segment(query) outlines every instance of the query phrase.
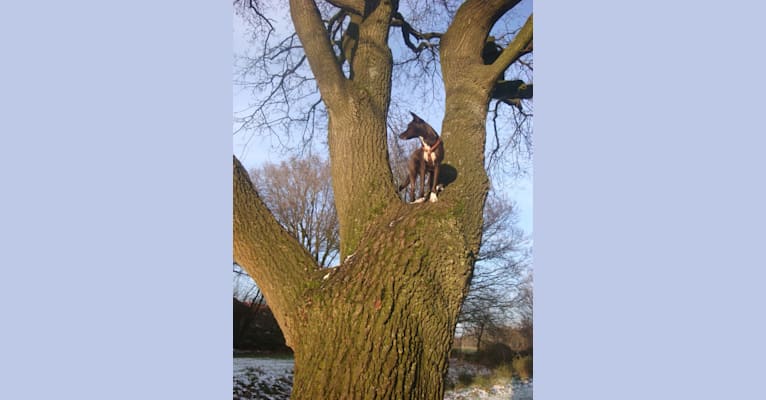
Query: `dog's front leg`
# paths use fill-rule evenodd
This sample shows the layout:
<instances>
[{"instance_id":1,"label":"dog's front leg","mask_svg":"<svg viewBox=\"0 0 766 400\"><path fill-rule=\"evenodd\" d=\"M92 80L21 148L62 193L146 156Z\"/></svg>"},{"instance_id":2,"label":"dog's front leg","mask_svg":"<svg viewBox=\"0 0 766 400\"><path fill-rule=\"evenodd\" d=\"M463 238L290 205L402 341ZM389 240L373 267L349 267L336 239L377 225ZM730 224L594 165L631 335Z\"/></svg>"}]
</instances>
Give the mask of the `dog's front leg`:
<instances>
[{"instance_id":1,"label":"dog's front leg","mask_svg":"<svg viewBox=\"0 0 766 400\"><path fill-rule=\"evenodd\" d=\"M429 202L437 202L437 190L436 190L438 183L438 177L440 168L440 164L436 163L434 167L431 177L431 181L429 182L430 190L430 197Z\"/></svg>"}]
</instances>

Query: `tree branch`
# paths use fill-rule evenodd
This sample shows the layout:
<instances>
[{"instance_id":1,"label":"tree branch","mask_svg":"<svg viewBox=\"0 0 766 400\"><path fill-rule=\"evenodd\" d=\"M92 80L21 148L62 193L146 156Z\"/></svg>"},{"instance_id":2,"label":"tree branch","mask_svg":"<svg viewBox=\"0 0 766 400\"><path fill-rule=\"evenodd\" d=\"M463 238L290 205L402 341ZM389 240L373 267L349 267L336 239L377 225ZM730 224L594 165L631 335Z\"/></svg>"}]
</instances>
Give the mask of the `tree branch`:
<instances>
[{"instance_id":1,"label":"tree branch","mask_svg":"<svg viewBox=\"0 0 766 400\"><path fill-rule=\"evenodd\" d=\"M422 33L412 27L404 18L401 13L396 12L393 19L392 18L391 26L399 26L402 32L402 36L406 46L416 53L416 54L427 48L432 48L437 46L429 41L432 39L440 39L443 33L435 32ZM410 37L414 37L421 42L416 46L412 41Z\"/></svg>"},{"instance_id":2,"label":"tree branch","mask_svg":"<svg viewBox=\"0 0 766 400\"><path fill-rule=\"evenodd\" d=\"M463 60L474 65L484 64L481 58L481 50L492 27L499 18L519 3L522 0L467 0L458 10L447 32L441 40L443 48L445 40L454 42L450 45L450 51L463 54L472 54L471 60ZM442 56L451 57L443 52Z\"/></svg>"},{"instance_id":3,"label":"tree branch","mask_svg":"<svg viewBox=\"0 0 766 400\"><path fill-rule=\"evenodd\" d=\"M482 211L489 185L488 178L484 163L486 131L487 107L491 92L501 72L497 72L494 67L485 65L481 54L493 24L521 0L468 0L461 5L447 31L441 39L440 46L441 62L445 85L446 103L445 117L443 123L443 135L445 146L450 149L444 161L456 166L460 172L460 178L453 183L451 191L462 197L458 204L467 247L476 255L481 241Z\"/></svg>"},{"instance_id":4,"label":"tree branch","mask_svg":"<svg viewBox=\"0 0 766 400\"><path fill-rule=\"evenodd\" d=\"M275 29L272 23L272 20L267 17L261 12L260 7L261 7L258 0L234 0L232 4L236 7L238 4L243 10L250 10L257 16L258 20L268 25L269 29L269 33L274 31Z\"/></svg>"},{"instance_id":5,"label":"tree branch","mask_svg":"<svg viewBox=\"0 0 766 400\"><path fill-rule=\"evenodd\" d=\"M396 197L388 161L386 141L386 121L391 93L392 65L392 54L387 46L390 21L393 13L392 2L366 2L365 17L351 15L347 29L344 34L343 49L350 69L349 77L341 88L320 87L321 94L327 105L329 123L328 142L330 153L335 203L340 224L341 259L355 252L366 228ZM319 80L322 71L317 71L310 57L312 69ZM304 42L307 53L309 46Z\"/></svg>"},{"instance_id":6,"label":"tree branch","mask_svg":"<svg viewBox=\"0 0 766 400\"><path fill-rule=\"evenodd\" d=\"M271 31L274 31L274 27L271 22L271 20L261 13L257 5L257 3L252 0L249 0L249 8L260 18L269 26Z\"/></svg>"},{"instance_id":7,"label":"tree branch","mask_svg":"<svg viewBox=\"0 0 766 400\"><path fill-rule=\"evenodd\" d=\"M522 56L529 53L533 50L532 42L533 38L533 15L530 15L524 25L514 38L502 52L497 60L491 65L498 75L505 71L509 66L515 62Z\"/></svg>"},{"instance_id":8,"label":"tree branch","mask_svg":"<svg viewBox=\"0 0 766 400\"><path fill-rule=\"evenodd\" d=\"M365 8L365 0L328 0L326 1L334 6L357 15L363 15Z\"/></svg>"},{"instance_id":9,"label":"tree branch","mask_svg":"<svg viewBox=\"0 0 766 400\"><path fill-rule=\"evenodd\" d=\"M296 310L302 302L305 290L311 280L319 278L315 273L319 268L311 255L288 233L279 224L261 200L251 182L247 172L235 156L233 162L234 209L233 224L234 261L246 270L256 282L274 311L276 317L283 329L288 345L299 339L294 336Z\"/></svg>"},{"instance_id":10,"label":"tree branch","mask_svg":"<svg viewBox=\"0 0 766 400\"><path fill-rule=\"evenodd\" d=\"M495 99L499 99L507 102L522 99L531 99L533 96L533 84L528 84L520 80L505 80L497 82L490 96ZM520 108L520 104L513 104Z\"/></svg>"},{"instance_id":11,"label":"tree branch","mask_svg":"<svg viewBox=\"0 0 766 400\"><path fill-rule=\"evenodd\" d=\"M314 1L310 0L290 0L290 6L291 16L297 33L300 39L321 93L336 93L345 83L345 78L334 52L331 39L323 22L319 11ZM334 101L333 96L323 96L325 101Z\"/></svg>"}]
</instances>

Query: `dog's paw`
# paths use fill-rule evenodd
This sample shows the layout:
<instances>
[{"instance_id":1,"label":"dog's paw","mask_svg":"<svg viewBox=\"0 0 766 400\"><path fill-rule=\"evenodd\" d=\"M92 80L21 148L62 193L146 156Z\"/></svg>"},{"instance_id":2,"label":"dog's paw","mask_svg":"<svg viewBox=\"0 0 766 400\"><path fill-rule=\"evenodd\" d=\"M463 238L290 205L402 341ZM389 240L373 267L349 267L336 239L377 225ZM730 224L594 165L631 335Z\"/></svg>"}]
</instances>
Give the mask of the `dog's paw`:
<instances>
[{"instance_id":1,"label":"dog's paw","mask_svg":"<svg viewBox=\"0 0 766 400\"><path fill-rule=\"evenodd\" d=\"M430 195L429 201L433 203L433 202L437 202L438 200L436 193L431 192Z\"/></svg>"},{"instance_id":2,"label":"dog's paw","mask_svg":"<svg viewBox=\"0 0 766 400\"><path fill-rule=\"evenodd\" d=\"M420 197L422 198L419 198L415 200L410 203L411 204L421 203L425 201L427 199L424 197Z\"/></svg>"}]
</instances>

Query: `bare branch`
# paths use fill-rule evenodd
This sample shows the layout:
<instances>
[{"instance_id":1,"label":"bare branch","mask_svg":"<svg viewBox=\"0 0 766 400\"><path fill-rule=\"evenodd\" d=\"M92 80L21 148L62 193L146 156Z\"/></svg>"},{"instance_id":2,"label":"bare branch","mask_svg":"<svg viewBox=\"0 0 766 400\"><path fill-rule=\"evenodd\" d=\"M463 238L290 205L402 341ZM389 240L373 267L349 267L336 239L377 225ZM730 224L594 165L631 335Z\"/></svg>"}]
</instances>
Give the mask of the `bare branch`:
<instances>
[{"instance_id":1,"label":"bare branch","mask_svg":"<svg viewBox=\"0 0 766 400\"><path fill-rule=\"evenodd\" d=\"M396 12L390 26L396 26L401 28L402 36L403 40L407 47L411 49L413 52L418 53L427 48L437 48L437 44L429 42L433 39L441 39L443 34L438 32L432 32L424 33L420 32L411 26L400 13ZM412 42L411 37L413 37L420 42L416 45Z\"/></svg>"},{"instance_id":2,"label":"bare branch","mask_svg":"<svg viewBox=\"0 0 766 400\"><path fill-rule=\"evenodd\" d=\"M533 35L533 16L530 15L522 28L517 34L516 36L503 51L493 65L497 72L498 70L498 75L504 71L513 63L525 54L529 54L533 49L532 43Z\"/></svg>"},{"instance_id":3,"label":"bare branch","mask_svg":"<svg viewBox=\"0 0 766 400\"><path fill-rule=\"evenodd\" d=\"M297 34L300 38L320 90L324 93L335 93L344 86L345 78L334 52L328 33L315 2L310 0L290 0L290 11ZM325 98L326 101L336 101L335 99Z\"/></svg>"},{"instance_id":4,"label":"bare branch","mask_svg":"<svg viewBox=\"0 0 766 400\"><path fill-rule=\"evenodd\" d=\"M494 104L492 123L495 142L495 146L490 153L487 163L488 165L488 169L490 169L496 158L500 147L500 141L497 124L498 112L500 101L496 101Z\"/></svg>"},{"instance_id":5,"label":"bare branch","mask_svg":"<svg viewBox=\"0 0 766 400\"><path fill-rule=\"evenodd\" d=\"M267 24L269 28L269 32L275 31L275 29L272 23L273 21L264 15L261 9L260 0L233 0L233 4L238 11L242 13L249 11L256 15L258 21Z\"/></svg>"},{"instance_id":6,"label":"bare branch","mask_svg":"<svg viewBox=\"0 0 766 400\"><path fill-rule=\"evenodd\" d=\"M525 107L531 107L526 100L517 100L523 105L519 106L504 100L495 100L492 112L492 131L494 138L494 147L488 152L487 163L487 169L491 171L504 164L510 166L515 173L524 171L523 163L532 153L532 133L530 123L532 116L530 112L525 111ZM512 126L512 130L509 134L501 132L500 121L502 119ZM510 106L510 123L507 117L500 109L503 104Z\"/></svg>"},{"instance_id":7,"label":"bare branch","mask_svg":"<svg viewBox=\"0 0 766 400\"><path fill-rule=\"evenodd\" d=\"M478 50L482 48L491 28L500 17L519 3L522 0L467 0L459 8L450 26L446 35L450 35L455 42L452 47L451 51L469 53L473 50ZM477 64L481 61L480 57L472 60ZM456 31L451 36L450 31ZM478 51L472 53L479 55Z\"/></svg>"},{"instance_id":8,"label":"bare branch","mask_svg":"<svg viewBox=\"0 0 766 400\"><path fill-rule=\"evenodd\" d=\"M327 0L328 3L345 11L353 13L359 15L363 15L365 8L365 0Z\"/></svg>"}]
</instances>

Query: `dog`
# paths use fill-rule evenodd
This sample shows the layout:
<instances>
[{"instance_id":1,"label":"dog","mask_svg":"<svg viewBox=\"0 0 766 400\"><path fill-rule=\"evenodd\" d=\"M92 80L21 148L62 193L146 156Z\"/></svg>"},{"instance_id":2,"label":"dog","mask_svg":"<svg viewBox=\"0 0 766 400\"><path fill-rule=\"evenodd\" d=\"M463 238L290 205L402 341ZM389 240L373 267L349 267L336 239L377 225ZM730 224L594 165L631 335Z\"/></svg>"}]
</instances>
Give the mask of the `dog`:
<instances>
[{"instance_id":1,"label":"dog","mask_svg":"<svg viewBox=\"0 0 766 400\"><path fill-rule=\"evenodd\" d=\"M414 113L410 112L413 118L407 127L406 131L400 134L398 138L407 140L415 138L419 138L421 142L421 147L412 152L408 161L408 175L406 180L399 186L398 191L400 192L409 185L410 197L413 203L424 202L427 196L430 202L437 202L437 193L439 188L437 184L439 177L440 166L445 154L444 145L436 131L426 122ZM416 178L420 176L420 192L423 196L416 200L415 195ZM428 175L428 195L425 191L425 182L426 172Z\"/></svg>"}]
</instances>

